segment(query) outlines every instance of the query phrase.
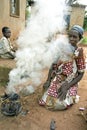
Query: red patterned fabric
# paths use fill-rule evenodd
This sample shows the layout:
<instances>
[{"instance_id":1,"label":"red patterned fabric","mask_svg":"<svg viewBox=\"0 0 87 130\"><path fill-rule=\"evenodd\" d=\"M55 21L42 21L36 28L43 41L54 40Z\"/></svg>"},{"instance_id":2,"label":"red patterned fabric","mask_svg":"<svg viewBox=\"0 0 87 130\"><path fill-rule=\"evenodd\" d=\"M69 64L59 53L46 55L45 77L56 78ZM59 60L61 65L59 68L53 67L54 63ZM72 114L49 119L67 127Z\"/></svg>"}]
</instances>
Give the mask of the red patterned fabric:
<instances>
[{"instance_id":1,"label":"red patterned fabric","mask_svg":"<svg viewBox=\"0 0 87 130\"><path fill-rule=\"evenodd\" d=\"M72 96L76 96L77 94L77 85L72 87L69 89L69 95Z\"/></svg>"},{"instance_id":2,"label":"red patterned fabric","mask_svg":"<svg viewBox=\"0 0 87 130\"><path fill-rule=\"evenodd\" d=\"M85 68L85 61L83 57L79 57L81 58L76 58L76 62L78 70L84 70Z\"/></svg>"},{"instance_id":3,"label":"red patterned fabric","mask_svg":"<svg viewBox=\"0 0 87 130\"><path fill-rule=\"evenodd\" d=\"M57 88L60 87L60 84L58 83L62 82L62 78L61 75L57 75L55 79L55 80L52 81L50 86L48 90L48 95L52 96L57 98L58 97ZM62 75L66 75L66 76L70 75L73 71L73 62L67 62L69 63L65 63L62 67ZM78 70L82 70L85 69L85 63L83 58L76 58L76 62ZM73 86L72 86L69 91L70 96L75 96L77 93L77 84Z\"/></svg>"},{"instance_id":4,"label":"red patterned fabric","mask_svg":"<svg viewBox=\"0 0 87 130\"><path fill-rule=\"evenodd\" d=\"M49 89L48 90L48 95L52 96L57 98L58 96L57 89L58 83L57 85L56 81L53 81L51 84Z\"/></svg>"},{"instance_id":5,"label":"red patterned fabric","mask_svg":"<svg viewBox=\"0 0 87 130\"><path fill-rule=\"evenodd\" d=\"M70 62L63 64L62 69L62 74L61 75L57 75L53 81L52 81L50 86L48 90L48 95L52 96L56 98L58 97L57 89L60 87L60 83L63 81L62 76L62 75L66 75L67 76L73 72L73 62Z\"/></svg>"},{"instance_id":6,"label":"red patterned fabric","mask_svg":"<svg viewBox=\"0 0 87 130\"><path fill-rule=\"evenodd\" d=\"M62 72L64 75L68 75L72 73L73 72L72 67L73 69L73 63L71 62L67 62L69 63L65 63L62 67Z\"/></svg>"},{"instance_id":7,"label":"red patterned fabric","mask_svg":"<svg viewBox=\"0 0 87 130\"><path fill-rule=\"evenodd\" d=\"M40 100L39 101L39 105L44 106L46 104L42 99Z\"/></svg>"}]
</instances>

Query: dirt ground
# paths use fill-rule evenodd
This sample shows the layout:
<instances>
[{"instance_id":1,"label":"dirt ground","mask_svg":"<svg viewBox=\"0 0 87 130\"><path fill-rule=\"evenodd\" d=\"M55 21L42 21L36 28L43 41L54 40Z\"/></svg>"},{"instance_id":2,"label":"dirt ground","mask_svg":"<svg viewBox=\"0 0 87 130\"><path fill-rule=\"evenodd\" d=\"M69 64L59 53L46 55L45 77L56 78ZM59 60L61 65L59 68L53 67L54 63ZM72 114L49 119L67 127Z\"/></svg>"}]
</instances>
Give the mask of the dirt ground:
<instances>
[{"instance_id":1,"label":"dirt ground","mask_svg":"<svg viewBox=\"0 0 87 130\"><path fill-rule=\"evenodd\" d=\"M45 108L38 105L38 97L41 93L41 91L42 85L38 87L34 94L30 95L26 97L22 97L23 107L24 110L28 110L28 113L26 115L20 114L18 116L12 117L7 117L1 114L0 115L0 130L50 130L50 123L52 119L54 119L56 128L55 130L87 130L87 123L84 118L80 113L79 108L84 106L87 112L87 70L86 70L83 78L80 82L79 84L78 95L80 95L80 100L77 104L73 105L70 109L63 111L55 111L55 112L47 110ZM5 89L4 87L0 87L0 94L2 94L3 93ZM83 47L86 55L87 57L87 47ZM6 62L6 66L7 64L9 65L8 61L4 61ZM3 65L3 60L0 64L2 63Z\"/></svg>"}]
</instances>

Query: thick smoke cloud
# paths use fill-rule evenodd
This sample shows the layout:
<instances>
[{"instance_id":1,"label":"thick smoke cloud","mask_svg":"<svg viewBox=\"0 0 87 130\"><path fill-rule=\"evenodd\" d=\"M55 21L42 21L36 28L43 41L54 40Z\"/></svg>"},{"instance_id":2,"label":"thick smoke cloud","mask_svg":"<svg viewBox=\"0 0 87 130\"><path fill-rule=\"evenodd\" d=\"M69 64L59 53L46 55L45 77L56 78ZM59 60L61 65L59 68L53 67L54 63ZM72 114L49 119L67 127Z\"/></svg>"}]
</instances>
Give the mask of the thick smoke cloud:
<instances>
[{"instance_id":1,"label":"thick smoke cloud","mask_svg":"<svg viewBox=\"0 0 87 130\"><path fill-rule=\"evenodd\" d=\"M19 91L25 88L22 88L22 84L23 84L26 82L30 83L24 86L32 93L39 84L40 86L41 80L42 76L43 78L42 71L43 69L48 68L50 67L52 63L56 61L61 53L62 47L65 46L65 41L67 41L66 37L61 35L59 35L57 39L55 38L57 33L58 34L63 33L65 29L66 25L65 21L64 20L64 16L66 8L66 6L64 0L37 0L31 10L31 15L28 20L27 23L27 25L25 29L20 35L17 42L19 47L18 51L16 53L16 68L13 69L9 74L9 81L7 86L7 90L9 93L12 92Z\"/></svg>"}]
</instances>

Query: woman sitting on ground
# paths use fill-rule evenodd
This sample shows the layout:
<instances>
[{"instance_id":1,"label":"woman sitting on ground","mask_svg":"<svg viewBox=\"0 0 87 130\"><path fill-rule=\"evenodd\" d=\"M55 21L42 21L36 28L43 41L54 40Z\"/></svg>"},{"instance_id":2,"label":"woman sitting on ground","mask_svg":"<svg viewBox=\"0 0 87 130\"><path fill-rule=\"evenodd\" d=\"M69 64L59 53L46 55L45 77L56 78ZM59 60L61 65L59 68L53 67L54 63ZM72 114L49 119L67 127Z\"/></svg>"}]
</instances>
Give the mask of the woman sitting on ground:
<instances>
[{"instance_id":1,"label":"woman sitting on ground","mask_svg":"<svg viewBox=\"0 0 87 130\"><path fill-rule=\"evenodd\" d=\"M71 52L71 54L69 55L63 54L61 58L61 55L59 59L58 57L58 61L54 64L52 64L52 66L49 71L48 78L44 85L43 84L44 93L39 101L39 104L46 107L47 109L52 110L63 110L68 108L73 105L73 104L77 102L78 94L77 96L78 83L82 78L84 73L85 67L85 62L83 53L83 49L79 47L78 46L78 42L82 39L83 33L83 29L82 27L78 25L74 25L71 29L68 34L69 40L69 42L68 46L70 46ZM63 57L66 56L66 61Z\"/></svg>"}]
</instances>

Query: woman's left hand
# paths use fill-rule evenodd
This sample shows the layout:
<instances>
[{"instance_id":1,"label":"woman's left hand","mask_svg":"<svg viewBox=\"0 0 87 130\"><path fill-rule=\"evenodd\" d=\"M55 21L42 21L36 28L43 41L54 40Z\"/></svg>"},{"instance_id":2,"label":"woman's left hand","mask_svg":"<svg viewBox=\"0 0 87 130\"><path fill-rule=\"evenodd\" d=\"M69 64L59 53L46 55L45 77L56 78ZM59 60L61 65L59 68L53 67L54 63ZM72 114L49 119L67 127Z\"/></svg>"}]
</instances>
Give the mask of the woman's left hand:
<instances>
[{"instance_id":1,"label":"woman's left hand","mask_svg":"<svg viewBox=\"0 0 87 130\"><path fill-rule=\"evenodd\" d=\"M64 100L66 97L67 92L68 88L68 82L66 81L62 83L60 88L58 90L58 97L60 101Z\"/></svg>"}]
</instances>

